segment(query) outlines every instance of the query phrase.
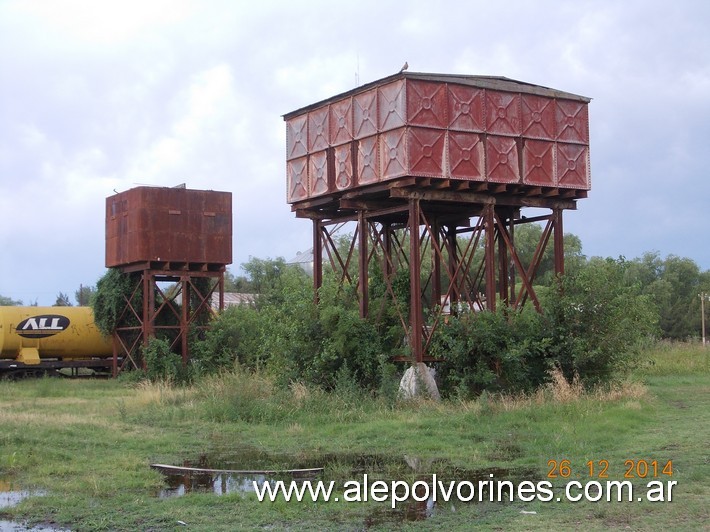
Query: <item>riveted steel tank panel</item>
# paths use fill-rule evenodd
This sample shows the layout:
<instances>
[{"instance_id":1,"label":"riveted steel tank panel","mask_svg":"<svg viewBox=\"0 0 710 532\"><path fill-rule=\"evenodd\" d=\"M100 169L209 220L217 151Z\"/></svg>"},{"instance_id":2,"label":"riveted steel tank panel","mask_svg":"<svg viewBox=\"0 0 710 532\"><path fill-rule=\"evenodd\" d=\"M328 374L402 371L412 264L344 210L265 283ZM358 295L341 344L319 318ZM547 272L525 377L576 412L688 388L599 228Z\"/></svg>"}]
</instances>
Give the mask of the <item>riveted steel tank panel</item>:
<instances>
[{"instance_id":1,"label":"riveted steel tank panel","mask_svg":"<svg viewBox=\"0 0 710 532\"><path fill-rule=\"evenodd\" d=\"M287 178L288 182L287 191L287 202L294 202L303 200L308 197L308 157L300 157L300 158L287 161Z\"/></svg>"},{"instance_id":2,"label":"riveted steel tank panel","mask_svg":"<svg viewBox=\"0 0 710 532\"><path fill-rule=\"evenodd\" d=\"M385 132L380 135L380 162L381 168L380 175L383 180L387 180L407 175L408 166L406 136L406 128L399 129Z\"/></svg>"},{"instance_id":3,"label":"riveted steel tank panel","mask_svg":"<svg viewBox=\"0 0 710 532\"><path fill-rule=\"evenodd\" d=\"M372 136L367 138L359 139L357 147L357 179L358 185L362 185L374 183L380 181L379 154L379 145L377 136Z\"/></svg>"},{"instance_id":4,"label":"riveted steel tank panel","mask_svg":"<svg viewBox=\"0 0 710 532\"><path fill-rule=\"evenodd\" d=\"M460 86L448 84L448 103L447 108L449 128L453 130L463 131L482 132L486 131L485 112L485 92L483 89L466 86Z\"/></svg>"},{"instance_id":5,"label":"riveted steel tank panel","mask_svg":"<svg viewBox=\"0 0 710 532\"><path fill-rule=\"evenodd\" d=\"M484 144L481 135L474 133L449 131L448 136L448 155L449 173L452 178L477 181L481 181L485 180L485 167Z\"/></svg>"},{"instance_id":6,"label":"riveted steel tank panel","mask_svg":"<svg viewBox=\"0 0 710 532\"><path fill-rule=\"evenodd\" d=\"M308 183L309 183L308 189L310 197L318 196L329 192L328 180L327 155L325 151L312 153L309 157L308 169L309 175Z\"/></svg>"},{"instance_id":7,"label":"riveted steel tank panel","mask_svg":"<svg viewBox=\"0 0 710 532\"><path fill-rule=\"evenodd\" d=\"M376 134L378 130L377 123L377 90L370 91L358 94L353 97L353 135L355 139L360 139L371 136Z\"/></svg>"},{"instance_id":8,"label":"riveted steel tank panel","mask_svg":"<svg viewBox=\"0 0 710 532\"><path fill-rule=\"evenodd\" d=\"M349 143L344 145L336 146L334 149L334 185L337 190L346 190L350 188L354 185L353 178L354 177L353 166L352 146Z\"/></svg>"},{"instance_id":9,"label":"riveted steel tank panel","mask_svg":"<svg viewBox=\"0 0 710 532\"><path fill-rule=\"evenodd\" d=\"M419 176L444 177L446 170L445 164L446 134L445 130L417 128L408 128L407 146L408 150L409 174Z\"/></svg>"},{"instance_id":10,"label":"riveted steel tank panel","mask_svg":"<svg viewBox=\"0 0 710 532\"><path fill-rule=\"evenodd\" d=\"M308 149L309 153L324 150L329 146L330 129L329 128L329 108L326 106L308 113Z\"/></svg>"},{"instance_id":11,"label":"riveted steel tank panel","mask_svg":"<svg viewBox=\"0 0 710 532\"><path fill-rule=\"evenodd\" d=\"M382 132L401 127L406 124L406 86L403 80L381 86L378 90L378 130Z\"/></svg>"},{"instance_id":12,"label":"riveted steel tank panel","mask_svg":"<svg viewBox=\"0 0 710 532\"><path fill-rule=\"evenodd\" d=\"M161 187L137 187L106 199L106 267L117 267L153 261L166 262L183 262L222 265L230 264L232 259L231 239L232 235L231 193ZM201 245L211 237L224 237L225 244L218 247Z\"/></svg>"},{"instance_id":13,"label":"riveted steel tank panel","mask_svg":"<svg viewBox=\"0 0 710 532\"><path fill-rule=\"evenodd\" d=\"M516 183L520 181L517 143L515 138L489 135L486 140L485 147L487 180L499 183Z\"/></svg>"},{"instance_id":14,"label":"riveted steel tank panel","mask_svg":"<svg viewBox=\"0 0 710 532\"><path fill-rule=\"evenodd\" d=\"M555 151L554 143L538 140L525 139L522 154L522 168L523 174L522 179L523 183L531 185L552 187L556 186Z\"/></svg>"},{"instance_id":15,"label":"riveted steel tank panel","mask_svg":"<svg viewBox=\"0 0 710 532\"><path fill-rule=\"evenodd\" d=\"M403 72L287 114L287 199L292 204L318 196L332 196L333 205L318 202L316 209L335 209L342 192L363 187L368 198L385 194L382 188L367 185L412 176L526 185L530 187L507 188L506 193L554 196L556 191L539 189L561 187L587 191L590 187L589 159L588 98L544 87L500 77L466 76ZM446 181L416 180L416 186L448 187ZM489 189L495 194L504 193L501 187Z\"/></svg>"},{"instance_id":16,"label":"riveted steel tank panel","mask_svg":"<svg viewBox=\"0 0 710 532\"><path fill-rule=\"evenodd\" d=\"M551 99L533 95L523 94L521 98L522 135L527 138L548 140L553 141L556 139L556 112L555 101Z\"/></svg>"},{"instance_id":17,"label":"riveted steel tank panel","mask_svg":"<svg viewBox=\"0 0 710 532\"><path fill-rule=\"evenodd\" d=\"M353 137L353 103L352 98L346 98L340 101L332 103L329 110L330 114L330 145L335 146L340 145L352 141Z\"/></svg>"},{"instance_id":18,"label":"riveted steel tank panel","mask_svg":"<svg viewBox=\"0 0 710 532\"><path fill-rule=\"evenodd\" d=\"M558 141L586 144L589 142L588 126L588 110L587 105L581 102L566 100L556 100L557 137Z\"/></svg>"},{"instance_id":19,"label":"riveted steel tank panel","mask_svg":"<svg viewBox=\"0 0 710 532\"><path fill-rule=\"evenodd\" d=\"M406 93L407 99L407 124L444 129L448 126L447 107L447 86L443 84L419 81L410 81L407 85Z\"/></svg>"},{"instance_id":20,"label":"riveted steel tank panel","mask_svg":"<svg viewBox=\"0 0 710 532\"><path fill-rule=\"evenodd\" d=\"M557 180L558 185L562 188L589 189L590 185L588 154L588 149L585 145L557 143L556 148L556 158Z\"/></svg>"},{"instance_id":21,"label":"riveted steel tank panel","mask_svg":"<svg viewBox=\"0 0 710 532\"><path fill-rule=\"evenodd\" d=\"M510 93L498 91L486 90L486 130L490 133L506 135L521 135L520 107L520 95L516 93Z\"/></svg>"},{"instance_id":22,"label":"riveted steel tank panel","mask_svg":"<svg viewBox=\"0 0 710 532\"><path fill-rule=\"evenodd\" d=\"M287 160L290 160L307 155L308 151L308 115L295 117L287 121Z\"/></svg>"}]
</instances>

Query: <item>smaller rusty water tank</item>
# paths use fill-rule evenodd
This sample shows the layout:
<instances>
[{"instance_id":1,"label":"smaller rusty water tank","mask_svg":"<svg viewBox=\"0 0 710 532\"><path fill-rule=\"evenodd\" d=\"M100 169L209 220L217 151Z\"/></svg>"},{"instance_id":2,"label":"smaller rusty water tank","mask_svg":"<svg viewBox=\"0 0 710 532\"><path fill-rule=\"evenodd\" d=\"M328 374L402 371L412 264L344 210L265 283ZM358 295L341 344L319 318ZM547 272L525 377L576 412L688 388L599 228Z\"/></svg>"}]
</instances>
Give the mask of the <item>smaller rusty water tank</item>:
<instances>
[{"instance_id":1,"label":"smaller rusty water tank","mask_svg":"<svg viewBox=\"0 0 710 532\"><path fill-rule=\"evenodd\" d=\"M232 195L228 192L141 186L106 198L106 267L160 267L164 265L174 269L205 270L218 269L232 263Z\"/></svg>"}]
</instances>

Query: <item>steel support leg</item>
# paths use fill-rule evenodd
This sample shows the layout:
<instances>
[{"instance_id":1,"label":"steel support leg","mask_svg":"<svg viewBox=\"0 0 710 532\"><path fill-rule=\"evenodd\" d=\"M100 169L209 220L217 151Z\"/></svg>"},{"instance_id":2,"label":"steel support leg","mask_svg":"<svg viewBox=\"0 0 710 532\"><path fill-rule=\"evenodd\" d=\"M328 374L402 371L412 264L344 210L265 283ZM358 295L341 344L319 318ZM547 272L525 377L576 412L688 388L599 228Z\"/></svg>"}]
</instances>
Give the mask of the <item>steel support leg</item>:
<instances>
[{"instance_id":1,"label":"steel support leg","mask_svg":"<svg viewBox=\"0 0 710 532\"><path fill-rule=\"evenodd\" d=\"M563 214L563 210L558 208L553 210L554 228L554 232L553 236L554 242L554 266L556 275L564 275L564 247L563 220L562 222Z\"/></svg>"},{"instance_id":2,"label":"steel support leg","mask_svg":"<svg viewBox=\"0 0 710 532\"><path fill-rule=\"evenodd\" d=\"M314 292L314 300L317 305L319 301L319 289L321 288L323 280L322 263L322 224L320 220L314 218L313 223L313 270Z\"/></svg>"},{"instance_id":3,"label":"steel support leg","mask_svg":"<svg viewBox=\"0 0 710 532\"><path fill-rule=\"evenodd\" d=\"M496 308L496 282L495 259L495 218L494 207L491 205L487 205L484 210L485 238L485 255L484 259L485 263L486 295L486 306L488 310L495 312Z\"/></svg>"},{"instance_id":4,"label":"steel support leg","mask_svg":"<svg viewBox=\"0 0 710 532\"><path fill-rule=\"evenodd\" d=\"M359 276L358 286L359 294L359 309L361 318L365 318L368 316L369 304L368 260L369 256L368 249L369 232L368 227L368 222L365 216L365 211L361 210L358 213L358 232L359 254L358 262Z\"/></svg>"},{"instance_id":5,"label":"steel support leg","mask_svg":"<svg viewBox=\"0 0 710 532\"><path fill-rule=\"evenodd\" d=\"M421 266L420 243L419 225L420 219L420 207L419 200L413 199L409 201L410 262L410 344L413 358L418 363L423 361L423 346L422 337L423 323L421 289Z\"/></svg>"}]
</instances>

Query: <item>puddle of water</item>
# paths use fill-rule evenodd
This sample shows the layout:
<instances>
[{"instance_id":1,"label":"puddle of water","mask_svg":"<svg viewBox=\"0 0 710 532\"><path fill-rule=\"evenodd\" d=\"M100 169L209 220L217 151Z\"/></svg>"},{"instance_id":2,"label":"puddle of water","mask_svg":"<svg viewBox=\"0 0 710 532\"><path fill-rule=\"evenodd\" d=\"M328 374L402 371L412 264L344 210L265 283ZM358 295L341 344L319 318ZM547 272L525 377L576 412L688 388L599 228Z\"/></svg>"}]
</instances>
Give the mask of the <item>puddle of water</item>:
<instances>
[{"instance_id":1,"label":"puddle of water","mask_svg":"<svg viewBox=\"0 0 710 532\"><path fill-rule=\"evenodd\" d=\"M284 475L246 474L230 473L201 473L189 472L181 473L172 472L165 474L167 486L159 491L157 495L160 498L166 498L180 496L193 492L212 493L219 495L223 495L231 493L246 493L254 491L254 482L261 484L267 481L273 483L280 479L287 483L293 480L302 481L307 479L291 477Z\"/></svg>"},{"instance_id":2,"label":"puddle of water","mask_svg":"<svg viewBox=\"0 0 710 532\"><path fill-rule=\"evenodd\" d=\"M477 470L455 467L446 459L422 459L410 456L392 456L372 454L333 454L317 453L306 455L271 454L259 449L242 446L228 454L216 452L199 456L197 460L183 462L184 467L208 469L213 471L186 470L180 471L162 469L167 485L156 495L161 498L179 496L192 492L213 493L217 495L254 492L253 481L257 483L296 480L299 485L305 480L357 479L366 472L371 479L383 479L388 483L395 479L407 479L411 484L415 481L430 483L435 472L438 480L448 486L451 481L459 482L466 481L477 487L481 481L504 480L515 482L536 477L537 473L535 469L509 469L497 468ZM380 507L366 518L365 526L427 519L442 511L455 511L458 504L475 504L475 502L462 502L454 495L447 503L432 497L418 501L413 497L398 504L396 509ZM285 471L322 467L322 471L292 472ZM483 500L488 501L488 493L484 489ZM436 487L429 485L429 493L433 494ZM420 500L426 494L417 494Z\"/></svg>"},{"instance_id":3,"label":"puddle of water","mask_svg":"<svg viewBox=\"0 0 710 532\"><path fill-rule=\"evenodd\" d=\"M29 490L15 489L15 487L11 482L0 480L0 509L10 508L18 504L23 500L30 497L38 496L42 496L47 493L42 490ZM0 531L5 532L68 532L68 529L62 529L56 528L50 525L39 525L30 527L22 523L8 520L0 520Z\"/></svg>"},{"instance_id":4,"label":"puddle of water","mask_svg":"<svg viewBox=\"0 0 710 532\"><path fill-rule=\"evenodd\" d=\"M219 495L254 492L254 482L260 483L269 482L274 483L279 480L289 482L293 480L300 481L316 479L322 472L323 468L305 467L305 461L283 455L272 455L253 448L241 448L237 454L239 459L216 456L200 455L196 461L187 460L180 466L163 466L156 464L150 466L160 471L164 475L167 486L156 493L159 498L181 496L191 492L213 493Z\"/></svg>"},{"instance_id":5,"label":"puddle of water","mask_svg":"<svg viewBox=\"0 0 710 532\"><path fill-rule=\"evenodd\" d=\"M397 504L396 508L382 507L375 508L365 519L365 527L384 526L410 521L422 521L444 512L455 512L458 507L465 504L490 504L490 485L499 481L508 481L516 484L523 480L528 480L537 476L537 470L526 468L495 468L476 470L471 470L459 468L444 468L441 473L437 472L436 485L432 484L434 471L428 471L426 475L417 474L414 481L410 480L410 484L418 483L412 487L418 491L407 500ZM464 489L461 495L464 499L460 500L456 491L452 489L448 500L443 500L443 494L442 490L447 491L452 482L456 485L464 482L474 487L475 493L468 488ZM441 466L446 461L439 461ZM434 494L436 490L437 495L435 500Z\"/></svg>"},{"instance_id":6,"label":"puddle of water","mask_svg":"<svg viewBox=\"0 0 710 532\"><path fill-rule=\"evenodd\" d=\"M0 509L7 508L17 505L23 500L29 497L36 496L42 496L46 494L46 492L41 490L27 490L15 489L15 486L11 483L7 481L0 481Z\"/></svg>"},{"instance_id":7,"label":"puddle of water","mask_svg":"<svg viewBox=\"0 0 710 532\"><path fill-rule=\"evenodd\" d=\"M30 527L18 522L5 520L0 520L0 531L5 532L70 532L69 529L61 529L50 526L41 525Z\"/></svg>"},{"instance_id":8,"label":"puddle of water","mask_svg":"<svg viewBox=\"0 0 710 532\"><path fill-rule=\"evenodd\" d=\"M406 501L398 502L395 509L389 508L389 501L373 509L363 522L364 528L397 526L403 522L422 521L446 512L454 512L463 504L489 503L488 483L479 495L480 482L508 481L514 484L540 476L538 470L527 468L506 469L502 468L468 469L455 466L446 459L421 459L417 457L402 455L316 453L295 455L273 454L251 447L230 448L229 452L212 452L184 462L182 466L209 470L160 471L164 474L167 486L155 494L161 498L181 496L191 492L213 493L217 495L254 492L253 482L261 483L283 481L287 483L294 480L300 485L304 480L335 480L341 487L345 480L362 481L362 475L367 473L370 480L384 480L389 485L394 480L407 480L411 486L418 481L417 492ZM450 482L467 482L476 487L475 499L460 501L454 492L448 501L442 500L440 490L436 501L433 495L438 486L431 486L433 476L447 488ZM310 468L323 468L319 471L286 473L287 470L301 470ZM428 484L430 497L426 498L427 492L424 484ZM464 490L463 497L471 497L470 493Z\"/></svg>"}]
</instances>

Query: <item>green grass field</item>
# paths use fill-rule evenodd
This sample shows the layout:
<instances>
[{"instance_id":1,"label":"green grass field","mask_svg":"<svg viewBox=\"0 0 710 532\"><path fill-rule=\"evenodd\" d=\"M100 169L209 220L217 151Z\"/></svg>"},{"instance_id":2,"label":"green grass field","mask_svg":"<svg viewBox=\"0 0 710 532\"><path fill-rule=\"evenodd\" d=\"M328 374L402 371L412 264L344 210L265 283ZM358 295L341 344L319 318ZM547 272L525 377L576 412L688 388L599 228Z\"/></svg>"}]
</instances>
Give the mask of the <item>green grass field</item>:
<instances>
[{"instance_id":1,"label":"green grass field","mask_svg":"<svg viewBox=\"0 0 710 532\"><path fill-rule=\"evenodd\" d=\"M347 530L409 528L558 530L567 529L697 530L710 529L710 351L697 346L661 345L648 354L648 362L631 379L611 389L587 392L560 383L529 397L484 397L468 403L400 403L364 397L355 391L335 396L297 384L284 391L261 375L230 374L205 380L190 388L105 381L48 379L0 383L0 485L47 492L0 511L0 519L52 524L78 530L168 530L187 527L198 530L273 529L330 529ZM148 465L154 462L179 465L187 461L237 469L266 469L298 467L325 467L320 479L343 483L367 473L371 479L414 481L436 475L453 481L491 478L514 481L551 481L557 496L567 481L622 481L630 468L635 496L652 480L675 481L670 502L609 502L529 501L439 504L427 513L410 503L402 503L393 511L387 502L259 502L254 494L193 492L181 497L158 498L167 481ZM671 460L673 477L661 471ZM606 464L608 478L598 476Z\"/></svg>"}]
</instances>

